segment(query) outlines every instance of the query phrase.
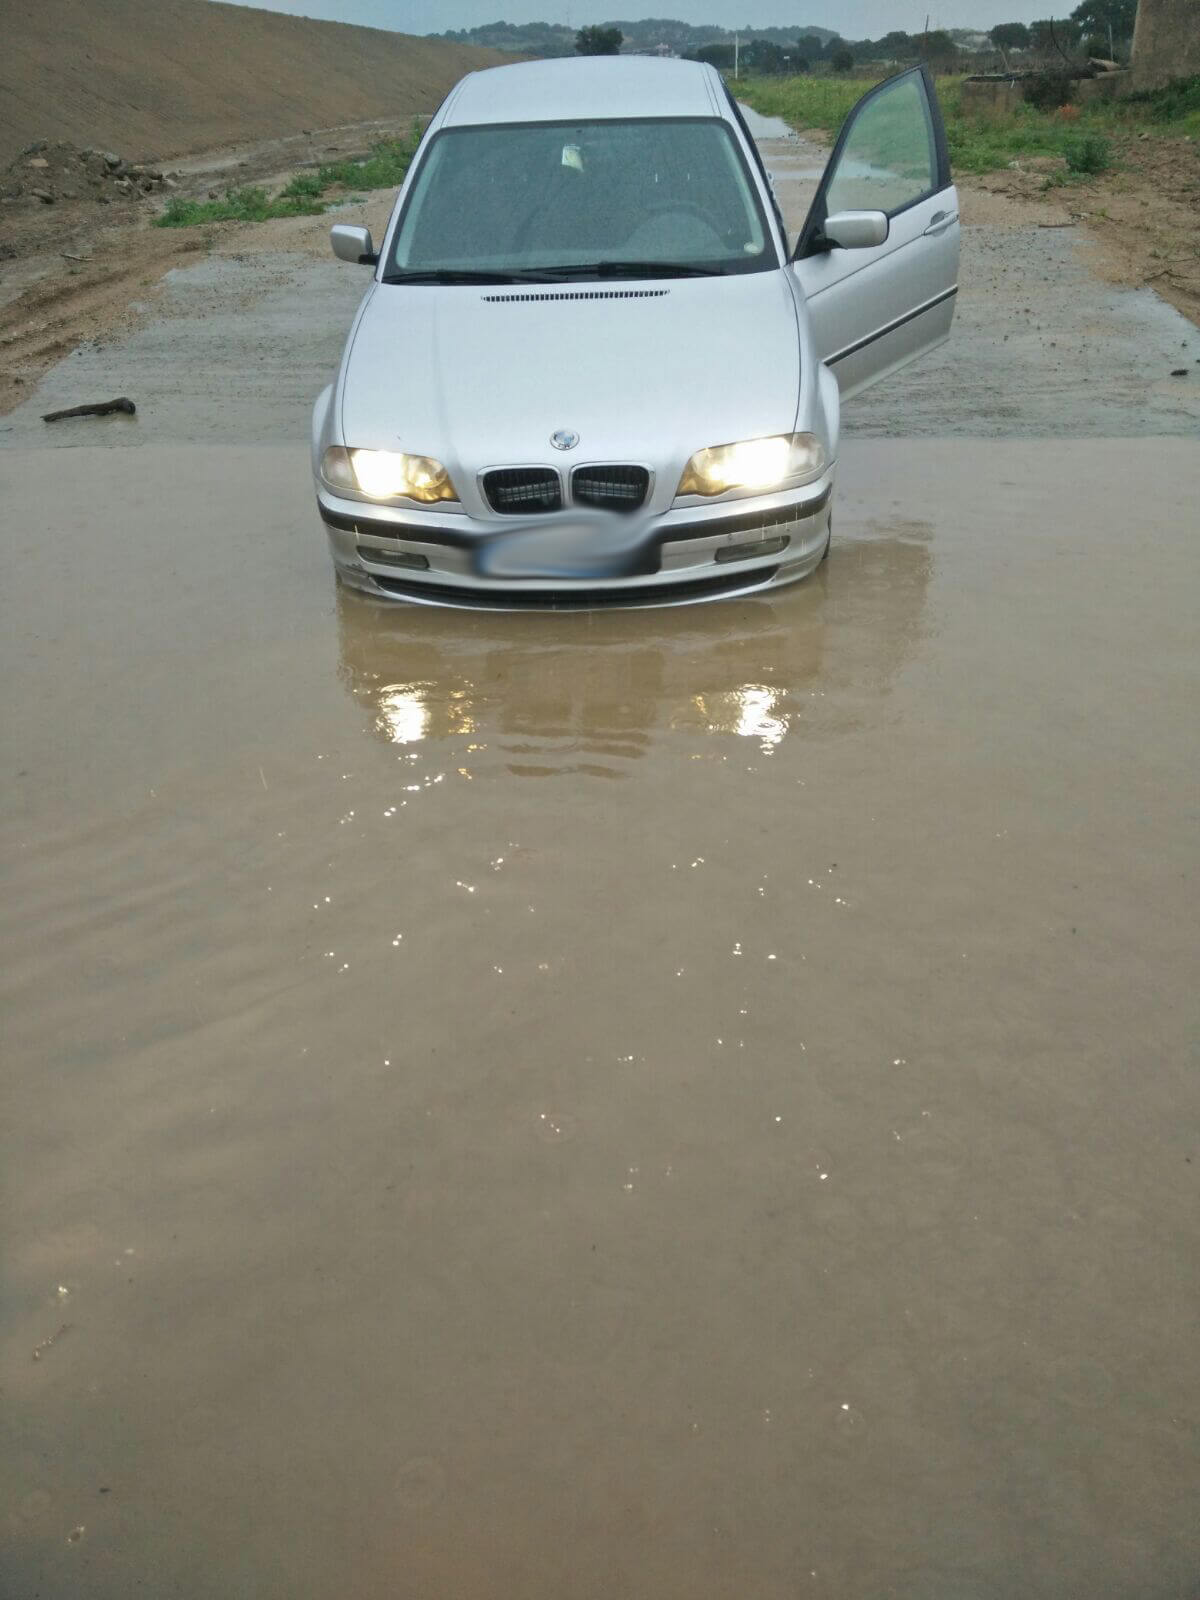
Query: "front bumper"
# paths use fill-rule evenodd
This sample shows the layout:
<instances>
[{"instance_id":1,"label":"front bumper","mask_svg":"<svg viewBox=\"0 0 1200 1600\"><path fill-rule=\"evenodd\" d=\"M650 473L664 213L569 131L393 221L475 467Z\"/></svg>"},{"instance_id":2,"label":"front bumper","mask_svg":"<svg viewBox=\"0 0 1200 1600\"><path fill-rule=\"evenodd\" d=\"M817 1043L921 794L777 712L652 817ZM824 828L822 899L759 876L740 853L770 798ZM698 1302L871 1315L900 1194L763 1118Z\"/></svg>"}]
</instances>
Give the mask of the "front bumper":
<instances>
[{"instance_id":1,"label":"front bumper","mask_svg":"<svg viewBox=\"0 0 1200 1600\"><path fill-rule=\"evenodd\" d=\"M816 482L786 493L673 510L654 520L647 530L645 556L637 575L606 578L486 578L475 569L478 546L498 532L498 525L458 514L416 513L333 497L322 484L318 490L318 508L326 529L335 566L345 582L378 598L405 599L419 603L492 609L588 609L603 606L655 606L690 603L752 593L803 579L819 565L828 540L833 471Z\"/></svg>"}]
</instances>

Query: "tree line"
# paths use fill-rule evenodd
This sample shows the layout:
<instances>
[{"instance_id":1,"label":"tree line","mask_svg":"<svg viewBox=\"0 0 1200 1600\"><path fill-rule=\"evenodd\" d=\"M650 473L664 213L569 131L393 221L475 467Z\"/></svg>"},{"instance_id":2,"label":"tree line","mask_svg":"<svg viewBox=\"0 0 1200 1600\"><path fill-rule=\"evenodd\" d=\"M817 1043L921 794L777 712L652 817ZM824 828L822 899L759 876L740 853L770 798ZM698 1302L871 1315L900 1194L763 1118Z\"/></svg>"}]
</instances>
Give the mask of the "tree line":
<instances>
[{"instance_id":1,"label":"tree line","mask_svg":"<svg viewBox=\"0 0 1200 1600\"><path fill-rule=\"evenodd\" d=\"M577 35L593 30L546 22L514 24L501 21L468 29L449 30L435 37L540 57L556 57L577 54ZM669 18L646 18L627 21L607 20L600 25L603 31L620 30L624 52L652 51L664 46L673 54L686 55L711 42L727 39L732 45L735 30L712 25L693 24ZM792 29L775 27L758 29L744 28L738 30L744 44L760 39L789 47L796 37ZM815 28L807 30L823 40L835 36L828 29Z\"/></svg>"},{"instance_id":2,"label":"tree line","mask_svg":"<svg viewBox=\"0 0 1200 1600\"><path fill-rule=\"evenodd\" d=\"M589 25L578 29L544 22L517 24L498 22L466 30L449 30L438 37L534 56L601 55L662 49L727 70L735 65L735 30L680 22L674 19L654 18ZM825 70L848 72L859 62L904 62L925 60L942 69L951 65L961 50L978 50L980 35L970 30L934 30L916 35L895 29L876 39L847 40L832 31L813 27L796 33L781 28L737 29L739 65L748 73L768 75ZM1065 56L1070 52L1106 56L1127 49L1133 30L1138 0L1082 0L1067 18L995 24L985 37L1005 59L1028 52L1041 57Z\"/></svg>"},{"instance_id":3,"label":"tree line","mask_svg":"<svg viewBox=\"0 0 1200 1600\"><path fill-rule=\"evenodd\" d=\"M804 74L823 64L835 72L850 72L858 62L895 63L923 60L943 69L951 65L962 49L971 49L978 36L963 30L935 30L915 35L896 29L876 39L851 40L805 32L786 44L759 38L748 40L737 53L742 69L753 74ZM1083 0L1067 18L996 24L985 37L1007 61L1010 54L1028 52L1042 58L1081 52L1093 56L1108 56L1127 49L1133 32L1138 0ZM708 42L688 55L727 71L735 65L735 46L730 38Z\"/></svg>"}]
</instances>

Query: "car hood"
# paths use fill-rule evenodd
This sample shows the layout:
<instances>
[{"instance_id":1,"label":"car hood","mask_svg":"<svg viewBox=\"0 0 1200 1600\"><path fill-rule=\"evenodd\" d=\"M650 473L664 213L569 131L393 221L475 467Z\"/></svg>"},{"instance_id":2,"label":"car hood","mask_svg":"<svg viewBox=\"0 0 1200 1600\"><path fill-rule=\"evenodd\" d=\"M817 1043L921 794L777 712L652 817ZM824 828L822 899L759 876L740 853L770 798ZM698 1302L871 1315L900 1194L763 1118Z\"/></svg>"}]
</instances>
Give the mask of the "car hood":
<instances>
[{"instance_id":1,"label":"car hood","mask_svg":"<svg viewBox=\"0 0 1200 1600\"><path fill-rule=\"evenodd\" d=\"M623 460L642 463L664 476L681 469L691 453L704 446L792 430L797 409L800 371L796 309L784 271L705 279L531 286L463 287L375 285L362 311L345 363L341 394L342 438L352 447L401 449L442 459L464 488L484 466L564 464L549 438L558 429L580 436L568 462Z\"/></svg>"}]
</instances>

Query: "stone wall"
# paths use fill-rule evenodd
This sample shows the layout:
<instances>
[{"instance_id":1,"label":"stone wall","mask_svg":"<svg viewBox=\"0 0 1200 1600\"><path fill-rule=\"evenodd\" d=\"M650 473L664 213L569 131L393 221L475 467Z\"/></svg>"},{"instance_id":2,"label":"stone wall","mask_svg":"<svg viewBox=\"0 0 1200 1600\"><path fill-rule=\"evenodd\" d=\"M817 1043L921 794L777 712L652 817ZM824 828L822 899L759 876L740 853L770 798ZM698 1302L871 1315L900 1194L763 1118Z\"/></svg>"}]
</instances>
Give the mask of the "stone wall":
<instances>
[{"instance_id":1,"label":"stone wall","mask_svg":"<svg viewBox=\"0 0 1200 1600\"><path fill-rule=\"evenodd\" d=\"M1158 87L1172 79L1200 73L1200 0L1140 0L1133 41L1131 87L1138 89Z\"/></svg>"}]
</instances>

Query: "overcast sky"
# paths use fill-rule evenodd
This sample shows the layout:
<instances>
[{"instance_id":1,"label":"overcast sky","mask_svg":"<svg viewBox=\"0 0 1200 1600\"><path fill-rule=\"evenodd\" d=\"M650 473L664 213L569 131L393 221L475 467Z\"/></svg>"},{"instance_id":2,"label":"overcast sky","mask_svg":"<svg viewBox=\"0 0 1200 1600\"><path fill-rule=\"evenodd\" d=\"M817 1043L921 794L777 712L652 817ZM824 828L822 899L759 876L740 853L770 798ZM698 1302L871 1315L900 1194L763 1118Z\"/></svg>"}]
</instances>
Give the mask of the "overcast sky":
<instances>
[{"instance_id":1,"label":"overcast sky","mask_svg":"<svg viewBox=\"0 0 1200 1600\"><path fill-rule=\"evenodd\" d=\"M421 34L471 27L502 19L516 23L545 20L578 26L610 19L655 16L725 26L786 26L802 33L806 23L831 29L848 38L878 37L891 30L919 31L929 14L931 27L976 27L984 30L1001 21L1029 21L1049 15L1068 15L1076 0L924 0L727 0L654 0L647 6L624 0L476 0L252 0L260 8Z\"/></svg>"}]
</instances>

